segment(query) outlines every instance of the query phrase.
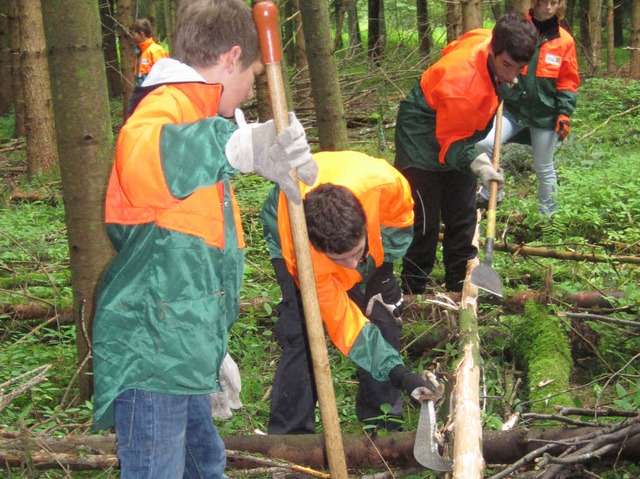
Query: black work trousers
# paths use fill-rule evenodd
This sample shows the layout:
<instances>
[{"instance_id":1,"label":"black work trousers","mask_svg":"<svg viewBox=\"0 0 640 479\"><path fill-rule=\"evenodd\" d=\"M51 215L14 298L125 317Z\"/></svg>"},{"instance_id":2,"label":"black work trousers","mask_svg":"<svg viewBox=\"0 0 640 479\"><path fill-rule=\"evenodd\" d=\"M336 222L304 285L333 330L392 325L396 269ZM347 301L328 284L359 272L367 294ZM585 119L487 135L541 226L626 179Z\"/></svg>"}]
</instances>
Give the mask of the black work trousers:
<instances>
[{"instance_id":1,"label":"black work trousers","mask_svg":"<svg viewBox=\"0 0 640 479\"><path fill-rule=\"evenodd\" d=\"M424 292L430 274L435 264L441 218L444 225L443 248L443 262L445 270L445 286L448 291L461 291L466 272L467 262L477 255L477 249L472 243L476 225L476 198L477 178L471 171L465 172L456 171L432 172L416 168L407 168L401 171L410 184L414 201L414 234L412 242L403 260L403 267L401 277L403 291L409 294L416 294Z\"/></svg>"},{"instance_id":2,"label":"black work trousers","mask_svg":"<svg viewBox=\"0 0 640 479\"><path fill-rule=\"evenodd\" d=\"M268 434L312 434L316 432L315 409L317 398L312 363L308 341L300 292L286 267L284 259L272 259L277 281L282 291L282 299L278 306L279 318L274 328L275 337L282 348L282 354L276 371L272 388L270 414L268 429ZM402 403L401 392L393 387L389 381L382 382L374 380L366 370L358 368L359 389L356 398L356 415L360 421L391 429L401 429L397 422L373 420L384 414L379 407L383 404L391 404L392 408L387 417L402 418ZM379 328L386 341L396 349L400 348L400 327L390 313L377 302L368 319ZM364 312L366 308L367 293L361 291L358 284L348 292L350 298ZM390 280L397 282L392 273ZM401 288L397 288L399 300Z\"/></svg>"}]
</instances>

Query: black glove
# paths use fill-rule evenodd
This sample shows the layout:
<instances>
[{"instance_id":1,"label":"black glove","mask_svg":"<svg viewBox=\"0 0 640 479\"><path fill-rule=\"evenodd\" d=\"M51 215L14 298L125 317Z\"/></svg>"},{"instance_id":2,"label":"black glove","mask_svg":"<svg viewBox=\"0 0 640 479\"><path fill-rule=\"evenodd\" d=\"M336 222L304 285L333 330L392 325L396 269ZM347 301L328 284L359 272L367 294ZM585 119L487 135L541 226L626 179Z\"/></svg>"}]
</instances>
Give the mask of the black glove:
<instances>
[{"instance_id":1,"label":"black glove","mask_svg":"<svg viewBox=\"0 0 640 479\"><path fill-rule=\"evenodd\" d=\"M365 314L368 318L371 314L376 302L378 302L391 314L393 318L398 319L402 316L404 302L401 289L394 275L392 263L383 263L375 272L366 285L365 298L367 305Z\"/></svg>"},{"instance_id":2,"label":"black glove","mask_svg":"<svg viewBox=\"0 0 640 479\"><path fill-rule=\"evenodd\" d=\"M407 393L411 398L419 402L426 400L437 400L442 394L441 387L434 378L430 378L430 381L427 381L417 374L413 372L404 365L398 365L392 369L388 376L391 383L395 388L400 389Z\"/></svg>"}]
</instances>

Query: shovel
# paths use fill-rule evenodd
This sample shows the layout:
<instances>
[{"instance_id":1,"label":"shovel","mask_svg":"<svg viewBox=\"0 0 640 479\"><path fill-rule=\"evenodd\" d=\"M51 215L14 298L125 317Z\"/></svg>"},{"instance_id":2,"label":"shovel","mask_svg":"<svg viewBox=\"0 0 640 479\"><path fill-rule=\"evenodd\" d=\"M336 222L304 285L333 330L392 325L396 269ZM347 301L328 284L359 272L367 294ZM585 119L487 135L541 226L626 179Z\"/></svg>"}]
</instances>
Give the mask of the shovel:
<instances>
[{"instance_id":1,"label":"shovel","mask_svg":"<svg viewBox=\"0 0 640 479\"><path fill-rule=\"evenodd\" d=\"M498 188L499 186L497 181L491 181L487 213L485 248L485 253L484 262L475 268L472 272L470 279L471 284L482 290L486 291L499 297L503 297L501 281L496 272L492 269L495 234L496 215ZM498 171L500 154L503 104L501 100L496 113L496 119L493 158L493 166Z\"/></svg>"}]
</instances>

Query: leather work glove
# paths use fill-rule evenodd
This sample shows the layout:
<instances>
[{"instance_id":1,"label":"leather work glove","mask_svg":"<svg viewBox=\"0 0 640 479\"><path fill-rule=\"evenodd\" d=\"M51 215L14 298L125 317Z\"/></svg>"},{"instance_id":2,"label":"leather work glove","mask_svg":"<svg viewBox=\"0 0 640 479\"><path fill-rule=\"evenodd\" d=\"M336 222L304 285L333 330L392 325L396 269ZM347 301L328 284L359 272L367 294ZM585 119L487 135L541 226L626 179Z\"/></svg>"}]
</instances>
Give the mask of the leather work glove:
<instances>
[{"instance_id":1,"label":"leather work glove","mask_svg":"<svg viewBox=\"0 0 640 479\"><path fill-rule=\"evenodd\" d=\"M297 178L309 185L313 184L317 178L318 168L306 140L304 129L293 112L289 113L289 126L276 134L273 119L263 123L247 124L241 109L236 109L235 116L239 128L231 136L226 146L226 155L231 166L244 173L254 172L278 184L288 198L298 205L302 202L298 185L289 174L290 170L297 168Z\"/></svg>"},{"instance_id":2,"label":"leather work glove","mask_svg":"<svg viewBox=\"0 0 640 479\"><path fill-rule=\"evenodd\" d=\"M566 139L569 133L570 129L570 123L571 121L569 116L563 114L559 114L557 121L555 131L556 132L558 141L562 141Z\"/></svg>"},{"instance_id":3,"label":"leather work glove","mask_svg":"<svg viewBox=\"0 0 640 479\"><path fill-rule=\"evenodd\" d=\"M387 310L396 321L397 324L401 322L401 318L403 310L404 301L401 289L393 274L393 264L386 262L376 269L376 271L366 285L365 298L367 305L365 312L365 316L370 317L373 311L375 304L378 303Z\"/></svg>"},{"instance_id":4,"label":"leather work glove","mask_svg":"<svg viewBox=\"0 0 640 479\"><path fill-rule=\"evenodd\" d=\"M436 379L432 373L427 373L427 379L413 372L404 365L398 365L393 368L389 374L389 378L391 383L395 388L400 389L407 393L413 400L420 402L427 400L437 401L443 394L444 388Z\"/></svg>"},{"instance_id":5,"label":"leather work glove","mask_svg":"<svg viewBox=\"0 0 640 479\"><path fill-rule=\"evenodd\" d=\"M231 409L239 409L243 406L240 400L241 384L241 379L239 370L237 364L227 352L220 369L219 380L223 390L217 393L209 394L212 413L213 418L227 419L233 416Z\"/></svg>"},{"instance_id":6,"label":"leather work glove","mask_svg":"<svg viewBox=\"0 0 640 479\"><path fill-rule=\"evenodd\" d=\"M501 192L504 181L503 175L501 170L495 170L489 157L485 152L476 157L470 165L471 171L478 177L480 178L483 186L489 191L491 182L492 181L498 181L499 189Z\"/></svg>"}]
</instances>

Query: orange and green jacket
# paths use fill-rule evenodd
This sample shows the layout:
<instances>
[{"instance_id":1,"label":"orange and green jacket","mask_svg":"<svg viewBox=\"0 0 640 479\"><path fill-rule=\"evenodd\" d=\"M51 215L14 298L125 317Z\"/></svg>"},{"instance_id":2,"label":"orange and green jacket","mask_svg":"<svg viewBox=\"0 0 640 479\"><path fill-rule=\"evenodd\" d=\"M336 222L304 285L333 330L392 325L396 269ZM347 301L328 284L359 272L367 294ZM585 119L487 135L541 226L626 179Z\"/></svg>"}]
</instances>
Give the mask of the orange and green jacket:
<instances>
[{"instance_id":1,"label":"orange and green jacket","mask_svg":"<svg viewBox=\"0 0 640 479\"><path fill-rule=\"evenodd\" d=\"M169 57L169 56L165 49L154 41L153 38L149 38L143 42L139 43L136 49L136 62L134 66L134 72L135 86L140 86L148 74L154 64L161 59Z\"/></svg>"},{"instance_id":2,"label":"orange and green jacket","mask_svg":"<svg viewBox=\"0 0 640 479\"><path fill-rule=\"evenodd\" d=\"M577 89L580 84L575 44L571 35L559 25L557 17L552 20L550 28L541 33L533 58L518 77L518 83L511 88L500 87L500 91L505 101L505 115L510 119L524 126L554 129L559 115L571 116L577 105ZM527 16L531 19L531 10Z\"/></svg>"},{"instance_id":3,"label":"orange and green jacket","mask_svg":"<svg viewBox=\"0 0 640 479\"><path fill-rule=\"evenodd\" d=\"M106 198L105 219L109 236L116 252L99 285L93 333L94 373L94 428L101 429L113 425L113 401L123 391L132 388L166 394L203 394L219 391L218 372L227 350L228 330L237 318L244 257L244 242L239 210L229 179L238 173L228 162L225 155L225 145L237 126L216 114L223 86L207 83L191 68L173 59L165 59L158 63L147 79L153 84L156 72L168 82L152 91L142 100L120 131Z\"/></svg>"},{"instance_id":4,"label":"orange and green jacket","mask_svg":"<svg viewBox=\"0 0 640 479\"><path fill-rule=\"evenodd\" d=\"M470 31L446 47L440 60L426 70L420 81L400 104L397 119L395 134L396 151L395 166L401 170L412 167L434 172L453 170L465 171L478 154L475 144L486 136L493 124L493 119L498 103L495 82L489 72L487 63L490 49L491 30L479 29Z\"/></svg>"},{"instance_id":5,"label":"orange and green jacket","mask_svg":"<svg viewBox=\"0 0 640 479\"><path fill-rule=\"evenodd\" d=\"M401 174L386 161L353 151L336 151L313 154L319 168L318 180L311 187L300 182L302 196L319 184L330 183L346 187L358 198L366 214L369 256L356 270L339 266L310 245L321 315L328 335L337 348L362 368L370 372L375 379L382 381L388 380L388 372L402 362L399 354L382 336L378 328L371 324L359 308L349 299L347 292L355 286L366 282L383 262L391 263L404 255L411 242L413 234L413 202L409 185ZM297 268L291 234L286 198L276 187L266 201L260 216L271 258L283 258L294 279L298 281Z\"/></svg>"}]
</instances>

